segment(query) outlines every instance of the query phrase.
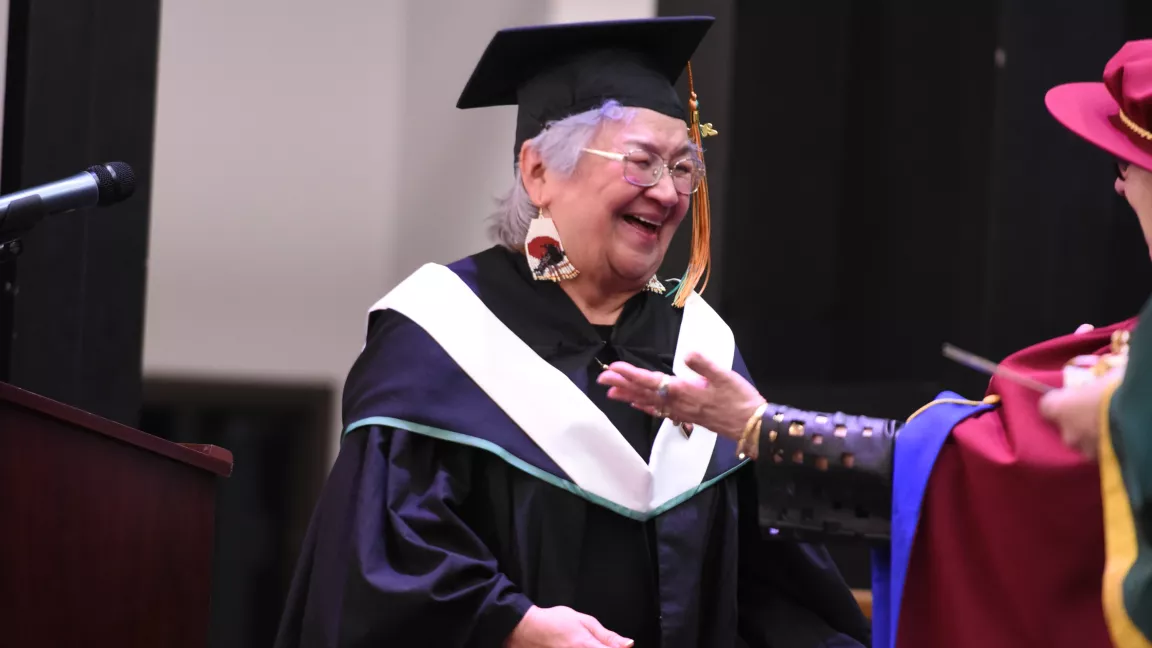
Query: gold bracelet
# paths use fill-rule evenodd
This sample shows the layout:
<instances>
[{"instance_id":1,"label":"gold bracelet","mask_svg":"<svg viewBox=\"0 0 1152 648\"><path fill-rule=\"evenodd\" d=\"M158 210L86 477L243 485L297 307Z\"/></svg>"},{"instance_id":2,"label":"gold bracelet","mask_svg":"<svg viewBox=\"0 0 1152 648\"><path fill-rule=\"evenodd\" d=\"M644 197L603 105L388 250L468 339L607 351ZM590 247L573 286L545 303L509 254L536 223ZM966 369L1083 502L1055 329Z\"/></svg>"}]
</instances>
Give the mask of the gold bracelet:
<instances>
[{"instance_id":1,"label":"gold bracelet","mask_svg":"<svg viewBox=\"0 0 1152 648\"><path fill-rule=\"evenodd\" d=\"M745 446L755 431L756 443L759 441L759 432L762 422L762 418L768 407L768 402L764 401L756 410L746 423L742 431L737 447L737 456L740 460L744 460L747 456L745 450Z\"/></svg>"},{"instance_id":2,"label":"gold bracelet","mask_svg":"<svg viewBox=\"0 0 1152 648\"><path fill-rule=\"evenodd\" d=\"M759 443L763 420L761 418L755 423L753 431L749 439L749 442L747 455L752 461L756 461L759 456Z\"/></svg>"}]
</instances>

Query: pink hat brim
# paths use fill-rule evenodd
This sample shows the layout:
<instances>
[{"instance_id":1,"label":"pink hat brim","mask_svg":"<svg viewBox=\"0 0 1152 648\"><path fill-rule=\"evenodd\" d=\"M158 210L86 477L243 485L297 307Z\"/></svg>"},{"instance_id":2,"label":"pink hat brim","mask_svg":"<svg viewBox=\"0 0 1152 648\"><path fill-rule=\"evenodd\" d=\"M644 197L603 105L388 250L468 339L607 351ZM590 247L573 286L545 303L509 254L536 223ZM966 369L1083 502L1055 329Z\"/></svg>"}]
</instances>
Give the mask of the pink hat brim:
<instances>
[{"instance_id":1,"label":"pink hat brim","mask_svg":"<svg viewBox=\"0 0 1152 648\"><path fill-rule=\"evenodd\" d=\"M1050 113L1064 126L1082 138L1118 158L1148 170L1152 171L1152 153L1140 147L1114 124L1118 123L1119 106L1102 82L1082 82L1065 84L1051 89L1046 95L1045 102ZM1151 141L1148 149L1152 149Z\"/></svg>"}]
</instances>

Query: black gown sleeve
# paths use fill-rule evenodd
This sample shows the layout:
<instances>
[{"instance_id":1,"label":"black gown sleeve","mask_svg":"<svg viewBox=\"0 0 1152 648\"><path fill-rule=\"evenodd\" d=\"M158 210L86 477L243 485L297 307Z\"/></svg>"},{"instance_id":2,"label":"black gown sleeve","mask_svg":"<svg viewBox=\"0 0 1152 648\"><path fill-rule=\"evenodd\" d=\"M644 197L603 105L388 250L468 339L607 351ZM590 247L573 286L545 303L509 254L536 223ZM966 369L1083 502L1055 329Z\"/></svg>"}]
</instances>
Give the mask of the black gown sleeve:
<instances>
[{"instance_id":1,"label":"black gown sleeve","mask_svg":"<svg viewBox=\"0 0 1152 648\"><path fill-rule=\"evenodd\" d=\"M391 428L373 427L352 432L346 437L309 528L276 643L277 648L353 648L398 645L481 648L501 646L532 604L503 573L479 536L464 521L459 513L468 495L476 460L472 449Z\"/></svg>"},{"instance_id":2,"label":"black gown sleeve","mask_svg":"<svg viewBox=\"0 0 1152 648\"><path fill-rule=\"evenodd\" d=\"M744 469L738 475L739 521L738 627L741 648L861 648L871 645L871 627L829 553L823 546L796 542L765 535L757 520L757 477L752 470Z\"/></svg>"},{"instance_id":3,"label":"black gown sleeve","mask_svg":"<svg viewBox=\"0 0 1152 648\"><path fill-rule=\"evenodd\" d=\"M811 412L770 403L762 422L758 457L755 466L759 504L758 516L762 527L782 537L802 541L887 541L890 536L890 527L895 441L903 425L901 421L852 415L839 412Z\"/></svg>"}]
</instances>

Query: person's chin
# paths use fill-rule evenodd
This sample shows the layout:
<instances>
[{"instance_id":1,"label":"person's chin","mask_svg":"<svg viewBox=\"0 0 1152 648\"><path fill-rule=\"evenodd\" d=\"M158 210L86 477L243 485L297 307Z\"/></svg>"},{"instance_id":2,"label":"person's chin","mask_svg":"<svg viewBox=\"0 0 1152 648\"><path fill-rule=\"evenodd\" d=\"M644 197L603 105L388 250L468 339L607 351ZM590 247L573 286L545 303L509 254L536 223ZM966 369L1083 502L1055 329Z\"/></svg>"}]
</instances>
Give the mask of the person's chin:
<instances>
[{"instance_id":1,"label":"person's chin","mask_svg":"<svg viewBox=\"0 0 1152 648\"><path fill-rule=\"evenodd\" d=\"M642 285L646 284L656 272L661 264L663 255L656 251L622 250L614 255L612 266L617 276L624 282Z\"/></svg>"}]
</instances>

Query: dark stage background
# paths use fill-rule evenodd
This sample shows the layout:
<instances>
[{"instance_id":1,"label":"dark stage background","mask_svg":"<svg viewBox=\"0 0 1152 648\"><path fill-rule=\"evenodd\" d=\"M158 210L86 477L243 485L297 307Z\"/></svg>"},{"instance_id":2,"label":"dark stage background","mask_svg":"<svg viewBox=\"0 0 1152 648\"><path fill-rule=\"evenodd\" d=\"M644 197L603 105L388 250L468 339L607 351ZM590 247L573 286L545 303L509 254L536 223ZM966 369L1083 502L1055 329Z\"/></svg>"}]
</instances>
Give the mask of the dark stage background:
<instances>
[{"instance_id":1,"label":"dark stage background","mask_svg":"<svg viewBox=\"0 0 1152 648\"><path fill-rule=\"evenodd\" d=\"M940 358L945 340L996 359L1026 345L1072 330L1082 322L1104 324L1134 315L1152 286L1152 267L1130 208L1112 192L1112 162L1051 120L1042 103L1045 89L1064 81L1098 80L1106 60L1127 39L1152 36L1152 4L1146 0L1019 0L924 3L890 0L784 3L747 0L659 0L662 15L711 14L720 19L693 62L702 113L721 133L705 141L715 217L715 271L705 296L731 323L753 374L768 398L798 406L902 418L945 388L979 398L986 379ZM62 178L97 162L121 159L133 165L142 181L134 199L110 210L47 220L29 238L19 266L0 266L0 379L180 442L219 442L236 452L236 475L223 483L213 639L215 647L262 644L274 631L304 517L314 502L319 476L302 467L322 429L333 395L310 387L243 386L259 402L238 401L229 386L154 384L142 397L141 356L160 0L11 0L1 192ZM867 557L861 549L836 549L852 585L867 586ZM686 257L686 230L668 258L677 273Z\"/></svg>"}]
</instances>

